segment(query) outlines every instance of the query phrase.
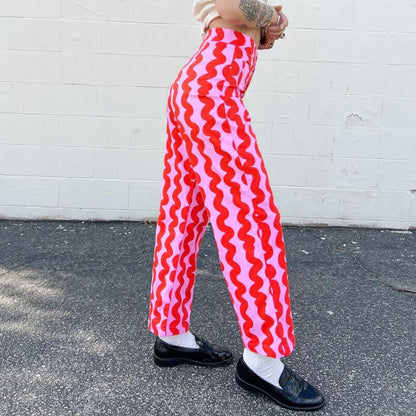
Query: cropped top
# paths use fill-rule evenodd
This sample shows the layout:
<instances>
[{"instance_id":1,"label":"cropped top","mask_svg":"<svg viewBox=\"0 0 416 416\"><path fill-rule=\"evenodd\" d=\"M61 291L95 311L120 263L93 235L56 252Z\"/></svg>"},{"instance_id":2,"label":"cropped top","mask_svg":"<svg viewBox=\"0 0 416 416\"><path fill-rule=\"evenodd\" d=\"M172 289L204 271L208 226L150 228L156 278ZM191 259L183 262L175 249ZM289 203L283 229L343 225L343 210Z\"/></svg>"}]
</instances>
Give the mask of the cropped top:
<instances>
[{"instance_id":1,"label":"cropped top","mask_svg":"<svg viewBox=\"0 0 416 416\"><path fill-rule=\"evenodd\" d=\"M201 23L201 33L203 34L209 29L209 25L212 21L220 16L216 9L215 4L215 0L193 0L194 14L195 18ZM267 0L258 0L263 3L267 4Z\"/></svg>"}]
</instances>

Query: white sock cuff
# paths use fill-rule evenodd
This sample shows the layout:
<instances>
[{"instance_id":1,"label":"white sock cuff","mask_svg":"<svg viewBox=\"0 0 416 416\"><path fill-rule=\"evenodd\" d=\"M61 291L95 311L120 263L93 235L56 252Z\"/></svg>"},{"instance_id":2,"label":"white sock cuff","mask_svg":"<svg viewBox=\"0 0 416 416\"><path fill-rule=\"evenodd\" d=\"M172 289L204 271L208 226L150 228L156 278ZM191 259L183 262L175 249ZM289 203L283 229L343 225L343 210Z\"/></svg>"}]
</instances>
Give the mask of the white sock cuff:
<instances>
[{"instance_id":1,"label":"white sock cuff","mask_svg":"<svg viewBox=\"0 0 416 416\"><path fill-rule=\"evenodd\" d=\"M270 383L280 387L279 382L280 375L283 373L284 365L280 359L269 357L259 354L253 352L247 349L244 349L243 356L244 361L250 369L262 378Z\"/></svg>"},{"instance_id":2,"label":"white sock cuff","mask_svg":"<svg viewBox=\"0 0 416 416\"><path fill-rule=\"evenodd\" d=\"M165 342L172 345L188 348L192 348L196 349L199 348L198 344L196 343L195 336L189 331L182 334L177 335L165 336L159 336L160 339Z\"/></svg>"}]
</instances>

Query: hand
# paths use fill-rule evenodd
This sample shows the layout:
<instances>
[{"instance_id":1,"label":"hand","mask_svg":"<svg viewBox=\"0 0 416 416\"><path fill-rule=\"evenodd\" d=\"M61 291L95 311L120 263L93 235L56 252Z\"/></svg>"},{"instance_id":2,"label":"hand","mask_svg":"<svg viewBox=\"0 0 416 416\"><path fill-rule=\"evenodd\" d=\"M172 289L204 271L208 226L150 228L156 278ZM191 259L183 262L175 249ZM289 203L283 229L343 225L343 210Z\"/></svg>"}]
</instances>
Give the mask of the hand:
<instances>
[{"instance_id":1,"label":"hand","mask_svg":"<svg viewBox=\"0 0 416 416\"><path fill-rule=\"evenodd\" d=\"M281 38L282 34L288 25L288 20L286 15L282 11L282 6L276 6L275 9L279 17L278 25L270 25L266 33L265 40L264 44L259 45L259 49L269 49L273 47L274 43L277 39Z\"/></svg>"}]
</instances>

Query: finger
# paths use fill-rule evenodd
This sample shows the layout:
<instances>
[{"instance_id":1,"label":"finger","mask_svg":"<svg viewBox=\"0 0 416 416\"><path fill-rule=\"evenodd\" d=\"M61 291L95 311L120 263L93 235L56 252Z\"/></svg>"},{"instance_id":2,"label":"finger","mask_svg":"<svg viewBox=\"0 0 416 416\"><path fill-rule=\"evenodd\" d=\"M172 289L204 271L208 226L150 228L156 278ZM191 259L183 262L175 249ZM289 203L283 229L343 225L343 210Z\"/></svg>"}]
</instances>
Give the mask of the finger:
<instances>
[{"instance_id":1,"label":"finger","mask_svg":"<svg viewBox=\"0 0 416 416\"><path fill-rule=\"evenodd\" d=\"M271 36L267 38L268 40L273 41L278 40L280 38L281 34L281 33L275 36Z\"/></svg>"},{"instance_id":2,"label":"finger","mask_svg":"<svg viewBox=\"0 0 416 416\"><path fill-rule=\"evenodd\" d=\"M280 23L279 25L269 26L268 31L278 31L282 29L280 29L281 27Z\"/></svg>"},{"instance_id":3,"label":"finger","mask_svg":"<svg viewBox=\"0 0 416 416\"><path fill-rule=\"evenodd\" d=\"M268 31L283 31L287 26L287 22L283 21L285 22L279 22L279 24L274 26L269 26Z\"/></svg>"},{"instance_id":4,"label":"finger","mask_svg":"<svg viewBox=\"0 0 416 416\"><path fill-rule=\"evenodd\" d=\"M270 26L267 31L267 33L276 33L281 31L280 26Z\"/></svg>"},{"instance_id":5,"label":"finger","mask_svg":"<svg viewBox=\"0 0 416 416\"><path fill-rule=\"evenodd\" d=\"M279 14L280 17L279 24L287 23L288 21L288 20L287 16L282 13L283 14Z\"/></svg>"},{"instance_id":6,"label":"finger","mask_svg":"<svg viewBox=\"0 0 416 416\"><path fill-rule=\"evenodd\" d=\"M285 29L288 25L288 21L287 17L283 14L281 14L280 16L279 25L277 26L283 26Z\"/></svg>"},{"instance_id":7,"label":"finger","mask_svg":"<svg viewBox=\"0 0 416 416\"><path fill-rule=\"evenodd\" d=\"M280 38L281 34L281 32L278 32L277 34L270 36L267 37L267 41L270 40L270 41L274 41Z\"/></svg>"},{"instance_id":8,"label":"finger","mask_svg":"<svg viewBox=\"0 0 416 416\"><path fill-rule=\"evenodd\" d=\"M280 36L280 35L283 30L279 29L279 27L274 27L273 29L269 29L267 32L267 36L273 37L277 37Z\"/></svg>"},{"instance_id":9,"label":"finger","mask_svg":"<svg viewBox=\"0 0 416 416\"><path fill-rule=\"evenodd\" d=\"M285 30L287 28L288 24L281 24L275 27L279 32L280 30L280 32Z\"/></svg>"}]
</instances>

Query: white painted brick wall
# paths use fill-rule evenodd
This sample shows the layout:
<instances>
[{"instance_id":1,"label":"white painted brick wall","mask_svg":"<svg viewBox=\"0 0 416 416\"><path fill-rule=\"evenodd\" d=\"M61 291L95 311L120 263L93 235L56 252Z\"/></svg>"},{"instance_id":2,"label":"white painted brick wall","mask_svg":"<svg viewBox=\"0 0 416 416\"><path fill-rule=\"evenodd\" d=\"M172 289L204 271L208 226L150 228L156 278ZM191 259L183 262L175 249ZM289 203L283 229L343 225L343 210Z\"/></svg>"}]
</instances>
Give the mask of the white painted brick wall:
<instances>
[{"instance_id":1,"label":"white painted brick wall","mask_svg":"<svg viewBox=\"0 0 416 416\"><path fill-rule=\"evenodd\" d=\"M167 90L176 73L200 41L199 28L192 15L191 0L2 0L0 4L0 218L116 219L137 220L157 217L165 130L165 105ZM416 40L416 2L412 0L291 0L283 4L290 21L287 37L272 50L260 52L257 71L246 98L284 223L409 228L416 227Z\"/></svg>"}]
</instances>

